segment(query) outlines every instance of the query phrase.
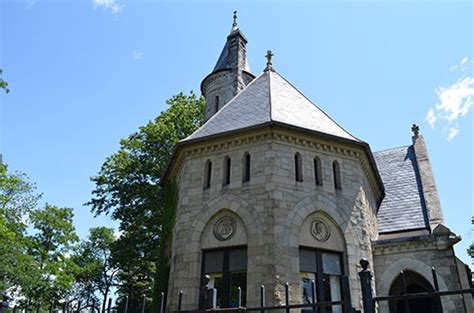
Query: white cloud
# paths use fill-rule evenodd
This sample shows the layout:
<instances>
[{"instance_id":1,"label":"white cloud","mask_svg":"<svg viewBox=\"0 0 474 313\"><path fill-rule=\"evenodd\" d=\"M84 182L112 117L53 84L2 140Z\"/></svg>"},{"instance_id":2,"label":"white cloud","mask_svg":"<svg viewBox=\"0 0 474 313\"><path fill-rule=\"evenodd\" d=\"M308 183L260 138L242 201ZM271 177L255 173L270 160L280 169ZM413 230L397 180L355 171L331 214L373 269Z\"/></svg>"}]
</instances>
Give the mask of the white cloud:
<instances>
[{"instance_id":1,"label":"white cloud","mask_svg":"<svg viewBox=\"0 0 474 313\"><path fill-rule=\"evenodd\" d=\"M430 108L430 109L427 114L426 119L432 128L434 128L435 125L434 125L437 119L435 114L433 108Z\"/></svg>"},{"instance_id":2,"label":"white cloud","mask_svg":"<svg viewBox=\"0 0 474 313\"><path fill-rule=\"evenodd\" d=\"M467 115L471 111L474 97L474 77L470 76L460 77L454 84L447 87L441 87L437 88L436 93L438 97L438 103L427 112L426 119L432 128L435 126L435 122L440 121L444 121L445 123L443 130L447 135L446 139L451 140L457 136L460 130L459 123L459 119ZM463 59L465 64L469 61Z\"/></svg>"},{"instance_id":3,"label":"white cloud","mask_svg":"<svg viewBox=\"0 0 474 313\"><path fill-rule=\"evenodd\" d=\"M458 72L456 71L464 72L466 71L470 63L472 63L467 56L463 58L459 64L452 66L449 69L450 72Z\"/></svg>"},{"instance_id":4,"label":"white cloud","mask_svg":"<svg viewBox=\"0 0 474 313\"><path fill-rule=\"evenodd\" d=\"M449 142L450 141L455 137L458 135L459 131L459 126L457 123L455 126L450 127L447 129L447 133L448 133L446 138Z\"/></svg>"},{"instance_id":5,"label":"white cloud","mask_svg":"<svg viewBox=\"0 0 474 313\"><path fill-rule=\"evenodd\" d=\"M113 14L118 14L123 9L124 5L124 4L116 2L116 0L93 0L94 8L102 8L102 9L110 11Z\"/></svg>"},{"instance_id":6,"label":"white cloud","mask_svg":"<svg viewBox=\"0 0 474 313\"><path fill-rule=\"evenodd\" d=\"M145 54L141 51L135 50L132 52L132 55L134 60L139 60L143 59L144 55Z\"/></svg>"}]
</instances>

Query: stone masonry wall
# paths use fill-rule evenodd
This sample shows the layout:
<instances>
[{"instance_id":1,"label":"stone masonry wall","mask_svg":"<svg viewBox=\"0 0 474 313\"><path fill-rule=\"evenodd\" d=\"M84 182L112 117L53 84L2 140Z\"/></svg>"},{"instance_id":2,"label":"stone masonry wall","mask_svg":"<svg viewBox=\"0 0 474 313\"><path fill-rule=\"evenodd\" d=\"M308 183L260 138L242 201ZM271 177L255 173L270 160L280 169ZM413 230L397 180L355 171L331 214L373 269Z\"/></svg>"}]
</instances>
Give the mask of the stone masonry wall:
<instances>
[{"instance_id":1,"label":"stone masonry wall","mask_svg":"<svg viewBox=\"0 0 474 313\"><path fill-rule=\"evenodd\" d=\"M315 239L312 245L307 238L300 241L300 230L306 219L316 212L322 213L340 229L345 241L344 263L345 273L349 275L354 309L361 309L360 284L357 274L357 264L361 257L368 257L372 265L371 240L376 239L377 231L375 214L376 208L372 194L368 188L369 184L361 167L359 159L353 156L337 154L332 150L314 146L302 145L299 141L285 140L280 137L266 136L241 142L237 145L230 144L223 150L211 150L186 156L178 177L179 199L174 230L168 302L169 309L176 310L178 290L184 290L183 309L197 309L198 291L201 274L202 247L211 248L212 242L205 233L217 217L228 212L237 216L241 222L237 227L237 231L246 232L248 262L247 271L247 306L257 305L260 285L266 285L267 305L277 304L282 301L284 283L290 282L292 302L300 303L299 247L302 243L317 248L321 246ZM341 166L342 190L335 191L332 172L332 163L336 159ZM315 185L313 160L316 155L322 160L323 186ZM244 152L249 152L251 156L251 182L242 182ZM294 156L297 151L302 155L303 182L295 182ZM226 155L231 158L232 168L230 185L223 186L223 168ZM207 159L212 161L212 179L210 188L204 189L204 167ZM227 242L228 246L241 244L244 237L237 234L240 243Z\"/></svg>"}]
</instances>

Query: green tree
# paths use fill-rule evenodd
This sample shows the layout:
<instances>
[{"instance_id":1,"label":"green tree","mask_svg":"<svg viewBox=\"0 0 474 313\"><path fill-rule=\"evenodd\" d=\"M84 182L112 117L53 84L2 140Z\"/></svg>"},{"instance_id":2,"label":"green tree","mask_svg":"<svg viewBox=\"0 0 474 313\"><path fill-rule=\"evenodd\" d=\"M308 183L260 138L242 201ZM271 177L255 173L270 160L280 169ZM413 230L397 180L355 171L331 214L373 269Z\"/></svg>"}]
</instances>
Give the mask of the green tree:
<instances>
[{"instance_id":1,"label":"green tree","mask_svg":"<svg viewBox=\"0 0 474 313\"><path fill-rule=\"evenodd\" d=\"M101 227L96 227L90 229L88 238L82 241L78 247L74 256L73 260L80 269L76 278L76 282L79 286L82 293L80 297L87 303L93 298L96 291L100 293L102 297L102 312L105 312L108 297L112 288L116 282L116 276L118 269L112 261L111 252L111 248L115 240L114 232L113 228Z\"/></svg>"},{"instance_id":2,"label":"green tree","mask_svg":"<svg viewBox=\"0 0 474 313\"><path fill-rule=\"evenodd\" d=\"M41 195L36 192L36 186L28 181L28 178L23 173L13 173L9 172L7 166L0 161L0 263L0 290L17 287L28 284L31 279L30 273L33 259L27 253L29 240L25 235L25 231L30 212L35 208Z\"/></svg>"},{"instance_id":3,"label":"green tree","mask_svg":"<svg viewBox=\"0 0 474 313\"><path fill-rule=\"evenodd\" d=\"M59 208L52 205L46 204L44 209L38 209L32 212L30 216L32 226L34 230L33 235L29 236L29 254L34 260L34 270L31 274L32 280L30 284L26 286L22 286L22 291L28 298L40 303L48 303L54 299L58 300L64 297L72 286L77 268L72 260L69 256L72 252L73 244L78 241L73 224L73 211L69 208Z\"/></svg>"},{"instance_id":4,"label":"green tree","mask_svg":"<svg viewBox=\"0 0 474 313\"><path fill-rule=\"evenodd\" d=\"M167 270L162 268L167 262L163 260L165 239L172 228L174 213L167 210L165 192L160 184L160 180L178 141L188 136L203 123L204 100L191 92L190 96L180 93L166 102L170 106L156 118L125 139L120 140L120 150L106 159L97 176L90 178L95 184L92 200L88 203L95 214L109 214L114 219L120 222L121 237L114 243L113 257L119 267L119 296L131 295L130 302L131 310L138 308L143 295L151 296L154 282L154 297L156 301L159 290L165 288L167 280L166 274Z\"/></svg>"},{"instance_id":5,"label":"green tree","mask_svg":"<svg viewBox=\"0 0 474 313\"><path fill-rule=\"evenodd\" d=\"M1 77L0 78L0 89L5 89L3 90L7 93L11 92L10 91L8 87L8 83ZM0 76L2 75L3 71L4 70L0 69Z\"/></svg>"}]
</instances>

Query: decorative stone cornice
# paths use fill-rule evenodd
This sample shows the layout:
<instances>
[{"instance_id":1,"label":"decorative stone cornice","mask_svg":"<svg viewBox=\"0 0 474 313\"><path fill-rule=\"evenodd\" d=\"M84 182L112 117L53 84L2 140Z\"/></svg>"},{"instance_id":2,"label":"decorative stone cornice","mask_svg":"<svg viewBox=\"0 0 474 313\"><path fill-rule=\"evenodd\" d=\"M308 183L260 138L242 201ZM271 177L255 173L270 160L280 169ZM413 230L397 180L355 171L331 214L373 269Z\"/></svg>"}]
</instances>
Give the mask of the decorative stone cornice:
<instances>
[{"instance_id":1,"label":"decorative stone cornice","mask_svg":"<svg viewBox=\"0 0 474 313\"><path fill-rule=\"evenodd\" d=\"M410 237L404 237L392 239L372 241L372 248L374 255L380 255L395 254L411 252L416 252L432 250L445 250L449 249L462 239L460 237L453 234L445 235L440 235L428 234L430 235L425 235Z\"/></svg>"},{"instance_id":2,"label":"decorative stone cornice","mask_svg":"<svg viewBox=\"0 0 474 313\"><path fill-rule=\"evenodd\" d=\"M312 149L330 153L346 157L354 158L358 160L364 173L368 179L372 190L376 199L380 199L383 194L383 189L380 189L376 174L372 169L369 159L366 152L361 146L344 142L333 141L307 133L303 133L296 130L280 127L273 125L269 125L258 129L252 129L233 135L229 135L196 142L190 142L178 147L172 163L167 174L168 177L175 177L183 165L184 160L188 157L195 157L217 153L233 148L244 147L244 146L270 140L274 142L286 143Z\"/></svg>"}]
</instances>

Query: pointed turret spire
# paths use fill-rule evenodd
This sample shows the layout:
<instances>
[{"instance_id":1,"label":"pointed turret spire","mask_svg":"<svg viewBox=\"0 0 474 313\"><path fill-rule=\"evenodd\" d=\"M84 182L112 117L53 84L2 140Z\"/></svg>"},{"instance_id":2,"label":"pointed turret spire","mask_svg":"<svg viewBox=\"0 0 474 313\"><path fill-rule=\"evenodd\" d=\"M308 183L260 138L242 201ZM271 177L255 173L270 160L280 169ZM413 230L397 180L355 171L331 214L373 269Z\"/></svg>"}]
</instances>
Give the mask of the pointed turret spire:
<instances>
[{"instance_id":1,"label":"pointed turret spire","mask_svg":"<svg viewBox=\"0 0 474 313\"><path fill-rule=\"evenodd\" d=\"M237 20L237 11L234 11L233 14L233 19L232 30L230 31L234 31L238 29Z\"/></svg>"},{"instance_id":2,"label":"pointed turret spire","mask_svg":"<svg viewBox=\"0 0 474 313\"><path fill-rule=\"evenodd\" d=\"M233 20L231 32L228 36L224 47L212 72L205 78L201 84L201 91L206 100L205 121L213 115L221 108L232 98L245 88L255 77L250 71L247 60L246 53L246 48L247 40L239 28L237 22L237 11L233 11Z\"/></svg>"}]
</instances>

